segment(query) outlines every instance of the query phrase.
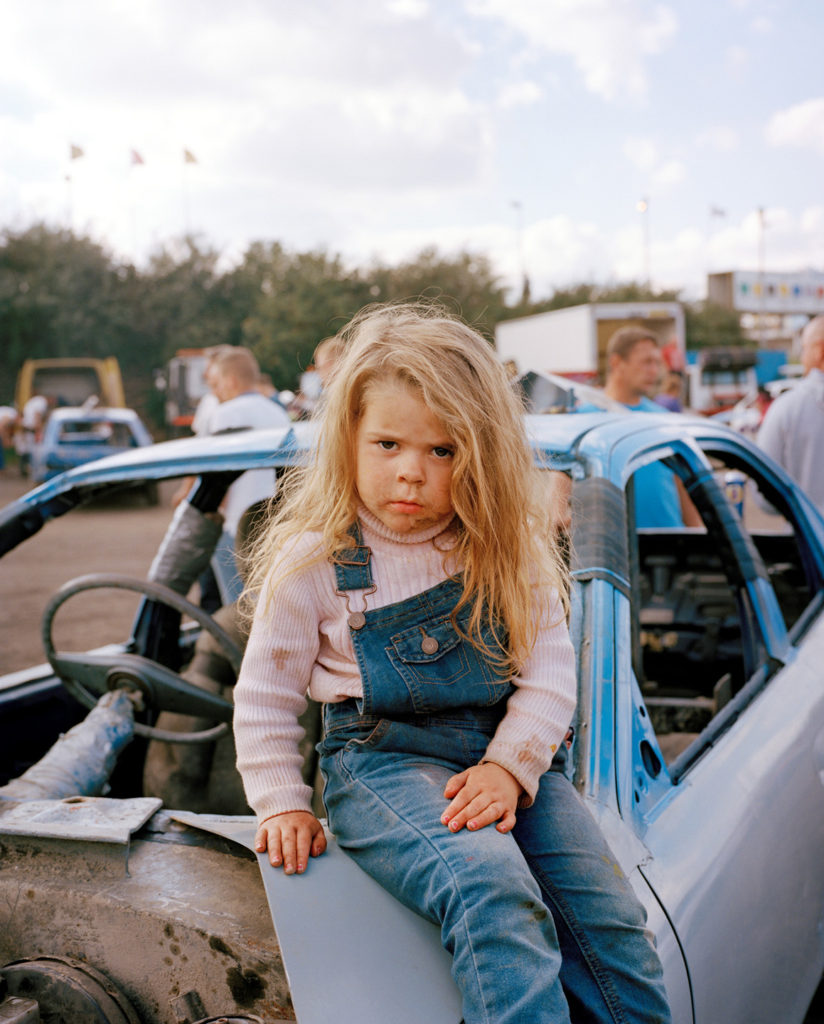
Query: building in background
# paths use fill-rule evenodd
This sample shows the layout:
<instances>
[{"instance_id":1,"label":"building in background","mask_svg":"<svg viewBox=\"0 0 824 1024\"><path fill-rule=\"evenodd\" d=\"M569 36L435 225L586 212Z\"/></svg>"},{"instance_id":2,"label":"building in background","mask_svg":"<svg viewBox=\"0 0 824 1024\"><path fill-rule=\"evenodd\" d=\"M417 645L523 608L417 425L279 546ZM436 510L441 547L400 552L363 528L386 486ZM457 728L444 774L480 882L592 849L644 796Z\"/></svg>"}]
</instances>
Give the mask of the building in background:
<instances>
[{"instance_id":1,"label":"building in background","mask_svg":"<svg viewBox=\"0 0 824 1024\"><path fill-rule=\"evenodd\" d=\"M824 313L824 272L808 269L800 272L733 271L708 275L707 300L739 313L743 331L762 348L783 350L791 355L793 341L810 317Z\"/></svg>"}]
</instances>

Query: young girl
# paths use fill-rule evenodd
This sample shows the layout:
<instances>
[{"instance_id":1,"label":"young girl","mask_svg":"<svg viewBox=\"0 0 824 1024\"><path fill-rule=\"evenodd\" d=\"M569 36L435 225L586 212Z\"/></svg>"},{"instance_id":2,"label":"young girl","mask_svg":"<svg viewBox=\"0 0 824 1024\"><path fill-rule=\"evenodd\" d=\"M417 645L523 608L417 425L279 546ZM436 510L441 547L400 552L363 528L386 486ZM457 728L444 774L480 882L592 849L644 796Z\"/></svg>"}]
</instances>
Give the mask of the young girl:
<instances>
[{"instance_id":1,"label":"young girl","mask_svg":"<svg viewBox=\"0 0 824 1024\"><path fill-rule=\"evenodd\" d=\"M299 873L326 848L322 825L310 811L311 791L302 783L298 720L307 693L324 704L324 738L319 746L329 824L340 846L399 900L440 925L462 996L465 1022L668 1022L660 967L640 905L563 770L575 694L574 657L565 623L565 579L534 491L536 476L519 403L489 345L466 325L440 312L398 305L373 309L356 318L345 333L346 348L325 395L316 460L288 483L269 533L261 546L251 585L257 608L234 700L238 763L250 804L259 816L257 848L288 873Z\"/></svg>"}]
</instances>

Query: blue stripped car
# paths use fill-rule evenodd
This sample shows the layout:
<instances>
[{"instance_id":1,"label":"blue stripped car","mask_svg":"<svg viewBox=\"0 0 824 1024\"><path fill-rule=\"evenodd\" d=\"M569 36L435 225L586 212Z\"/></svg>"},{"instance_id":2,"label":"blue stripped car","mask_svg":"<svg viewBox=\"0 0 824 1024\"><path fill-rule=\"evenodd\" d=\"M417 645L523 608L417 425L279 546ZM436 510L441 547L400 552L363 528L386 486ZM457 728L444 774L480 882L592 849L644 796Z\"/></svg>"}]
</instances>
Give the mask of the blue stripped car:
<instances>
[{"instance_id":1,"label":"blue stripped car","mask_svg":"<svg viewBox=\"0 0 824 1024\"><path fill-rule=\"evenodd\" d=\"M646 908L664 965L666 983L676 1024L798 1024L809 1019L824 964L824 523L805 495L748 440L715 423L671 414L595 414L528 416L537 466L571 481L572 634L578 654L579 692L570 770L578 788ZM314 938L301 958L283 963L254 861L212 838L205 840L158 807L137 813L139 769L127 762L113 770L109 803L123 807L130 869L156 882L154 899L113 868L114 854L99 868L85 825L55 833L32 819L22 835L0 794L0 901L13 902L27 886L32 905L65 900L83 920L83 929L66 928L65 921L13 916L0 943L1 964L47 956L93 967L118 992L123 1020L129 1007L144 1020L170 1021L184 993L207 1014L258 1014L267 1019L322 1019L322 991L335 986L335 970L357 981L362 966L358 944L340 952L338 964L321 963ZM163 601L180 611L182 598L156 575L152 581L108 577L71 581L56 604L91 586L133 585L144 597L130 637L111 637L106 647L69 656L55 649L49 632L54 606L46 610L46 645L51 663L0 680L0 783L9 783L110 689L140 691L137 725L150 727L158 710L186 710L210 723L231 720L231 704L181 684L180 668L200 627L157 613ZM208 519L235 474L267 466L279 474L305 458L313 443L312 426L297 423L292 429L169 442L90 464L54 478L0 512L0 554L21 543L37 544L37 533L88 500L133 484L189 476L198 478L190 502ZM635 474L658 461L681 480L704 525L691 528L635 529ZM216 538L215 566L227 601L237 594L238 578L226 538ZM423 1020L419 1003L440 990L419 977L413 1003L392 1020ZM136 957L111 937L128 935L139 915L145 941ZM338 888L342 912L384 914L381 903L350 906ZM437 996L444 1020L459 1021L451 996ZM386 1020L386 1014L352 1009L352 1021ZM58 858L70 880L57 883L49 858ZM72 870L83 879L86 904L73 892ZM66 804L66 795L43 797L42 804ZM315 908L318 941L327 919ZM122 755L140 757L140 739Z\"/></svg>"}]
</instances>

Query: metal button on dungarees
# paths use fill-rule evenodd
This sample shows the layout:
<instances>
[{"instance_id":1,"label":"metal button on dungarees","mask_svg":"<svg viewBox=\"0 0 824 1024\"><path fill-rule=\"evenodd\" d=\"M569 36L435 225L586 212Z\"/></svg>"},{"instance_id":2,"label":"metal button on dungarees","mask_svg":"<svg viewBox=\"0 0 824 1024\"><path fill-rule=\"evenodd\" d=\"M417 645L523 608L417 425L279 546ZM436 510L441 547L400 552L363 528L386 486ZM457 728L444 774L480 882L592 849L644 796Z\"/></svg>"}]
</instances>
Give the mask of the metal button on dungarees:
<instances>
[{"instance_id":1,"label":"metal button on dungarees","mask_svg":"<svg viewBox=\"0 0 824 1024\"><path fill-rule=\"evenodd\" d=\"M433 637L424 634L421 644L422 652L428 655L431 655L436 653L439 647L438 641Z\"/></svg>"}]
</instances>

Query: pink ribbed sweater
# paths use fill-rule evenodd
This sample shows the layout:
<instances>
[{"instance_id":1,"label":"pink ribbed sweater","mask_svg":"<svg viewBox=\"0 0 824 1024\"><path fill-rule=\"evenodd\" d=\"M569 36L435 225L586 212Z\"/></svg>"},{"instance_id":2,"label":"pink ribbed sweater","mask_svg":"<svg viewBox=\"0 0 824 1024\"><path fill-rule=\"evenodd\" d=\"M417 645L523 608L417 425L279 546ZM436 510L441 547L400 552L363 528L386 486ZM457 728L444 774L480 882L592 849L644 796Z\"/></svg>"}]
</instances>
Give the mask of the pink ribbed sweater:
<instances>
[{"instance_id":1,"label":"pink ribbed sweater","mask_svg":"<svg viewBox=\"0 0 824 1024\"><path fill-rule=\"evenodd\" d=\"M271 600L260 599L236 688L234 724L238 761L248 800L260 820L285 811L311 809L311 792L302 780L298 744L302 732L296 720L306 706L305 693L321 703L362 696L362 686L350 638L345 597L336 593L334 569L326 558L282 578L284 569L299 563L319 547L319 534L300 537L289 552L281 554L269 577L281 579ZM569 726L575 702L575 671L573 650L557 596L553 594L531 656L513 681L516 687L508 701L506 713L488 747L485 758L503 766L515 776L526 791L527 803L534 797L540 776L546 771ZM362 508L360 516L365 544L372 549L371 567L377 590L366 598L363 591L349 592L352 611L384 606L411 597L443 581L452 567L444 564L444 552L450 545L449 520L413 534L395 534Z\"/></svg>"}]
</instances>

